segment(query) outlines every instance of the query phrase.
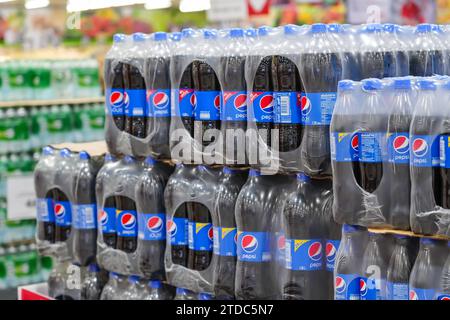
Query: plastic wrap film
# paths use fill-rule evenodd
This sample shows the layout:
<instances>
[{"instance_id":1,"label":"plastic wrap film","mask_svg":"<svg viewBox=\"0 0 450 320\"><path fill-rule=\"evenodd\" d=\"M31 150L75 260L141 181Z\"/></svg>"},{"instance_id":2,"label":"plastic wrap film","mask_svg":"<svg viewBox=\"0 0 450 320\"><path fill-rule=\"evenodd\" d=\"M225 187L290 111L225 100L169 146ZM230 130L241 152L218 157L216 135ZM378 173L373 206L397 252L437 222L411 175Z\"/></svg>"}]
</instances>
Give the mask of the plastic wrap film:
<instances>
[{"instance_id":1,"label":"plastic wrap film","mask_svg":"<svg viewBox=\"0 0 450 320\"><path fill-rule=\"evenodd\" d=\"M148 157L143 161L139 161L131 156L125 156L121 160L107 154L104 166L100 169L96 183L96 191L99 207L98 225L99 223L97 244L98 250L97 259L100 266L110 271L125 275L138 275L150 279L164 280L164 256L166 237L165 209L163 195L165 184L172 170L170 165L155 161L152 157Z\"/></svg>"},{"instance_id":2,"label":"plastic wrap film","mask_svg":"<svg viewBox=\"0 0 450 320\"><path fill-rule=\"evenodd\" d=\"M48 147L44 147L42 155L36 167L34 176L38 225L36 238L38 250L43 254L71 261L84 267L95 261L96 252L97 205L95 195L95 177L103 161L102 157L95 157L91 158L87 152L74 153L66 149L59 150Z\"/></svg>"}]
</instances>

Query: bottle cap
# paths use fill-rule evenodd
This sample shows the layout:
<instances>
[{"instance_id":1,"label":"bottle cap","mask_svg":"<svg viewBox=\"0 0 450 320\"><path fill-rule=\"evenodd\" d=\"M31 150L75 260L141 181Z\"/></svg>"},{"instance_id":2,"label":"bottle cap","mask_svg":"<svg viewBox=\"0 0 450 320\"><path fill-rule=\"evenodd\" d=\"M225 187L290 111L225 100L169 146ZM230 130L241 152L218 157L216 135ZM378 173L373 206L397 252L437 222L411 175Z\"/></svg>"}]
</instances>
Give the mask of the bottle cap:
<instances>
[{"instance_id":1,"label":"bottle cap","mask_svg":"<svg viewBox=\"0 0 450 320\"><path fill-rule=\"evenodd\" d=\"M88 160L90 159L90 155L85 151L81 151L79 154L79 159L82 160Z\"/></svg>"},{"instance_id":2,"label":"bottle cap","mask_svg":"<svg viewBox=\"0 0 450 320\"><path fill-rule=\"evenodd\" d=\"M89 271L92 272L99 272L100 270L99 266L95 263L91 263L89 266Z\"/></svg>"},{"instance_id":3,"label":"bottle cap","mask_svg":"<svg viewBox=\"0 0 450 320\"><path fill-rule=\"evenodd\" d=\"M272 29L272 27L266 26L262 26L257 29L258 35L259 36L267 36Z\"/></svg>"},{"instance_id":4,"label":"bottle cap","mask_svg":"<svg viewBox=\"0 0 450 320\"><path fill-rule=\"evenodd\" d=\"M176 42L181 40L182 34L181 32L174 32L172 33L171 33L169 37L170 37L170 40L175 41L176 41Z\"/></svg>"},{"instance_id":5,"label":"bottle cap","mask_svg":"<svg viewBox=\"0 0 450 320\"><path fill-rule=\"evenodd\" d=\"M187 289L183 288L176 288L176 294L179 295L187 294L187 292L188 294Z\"/></svg>"},{"instance_id":6,"label":"bottle cap","mask_svg":"<svg viewBox=\"0 0 450 320\"><path fill-rule=\"evenodd\" d=\"M137 283L139 281L140 277L136 275L132 275L128 277L128 281L131 283Z\"/></svg>"},{"instance_id":7,"label":"bottle cap","mask_svg":"<svg viewBox=\"0 0 450 320\"><path fill-rule=\"evenodd\" d=\"M110 277L112 277L116 279L119 277L119 274L115 272L111 272L109 273Z\"/></svg>"},{"instance_id":8,"label":"bottle cap","mask_svg":"<svg viewBox=\"0 0 450 320\"><path fill-rule=\"evenodd\" d=\"M342 25L338 24L329 24L327 28L328 32L333 33L338 33L343 32L343 28Z\"/></svg>"},{"instance_id":9,"label":"bottle cap","mask_svg":"<svg viewBox=\"0 0 450 320\"><path fill-rule=\"evenodd\" d=\"M238 173L238 170L235 170L229 167L223 167L223 173L226 174L234 174Z\"/></svg>"},{"instance_id":10,"label":"bottle cap","mask_svg":"<svg viewBox=\"0 0 450 320\"><path fill-rule=\"evenodd\" d=\"M420 241L420 243L428 245L430 244L434 244L438 241L437 240L429 238L421 238Z\"/></svg>"},{"instance_id":11,"label":"bottle cap","mask_svg":"<svg viewBox=\"0 0 450 320\"><path fill-rule=\"evenodd\" d=\"M434 80L424 79L420 79L422 80L418 80L417 83L420 90L436 90L436 84Z\"/></svg>"},{"instance_id":12,"label":"bottle cap","mask_svg":"<svg viewBox=\"0 0 450 320\"><path fill-rule=\"evenodd\" d=\"M199 296L199 300L212 300L212 295L208 293L200 293Z\"/></svg>"},{"instance_id":13,"label":"bottle cap","mask_svg":"<svg viewBox=\"0 0 450 320\"><path fill-rule=\"evenodd\" d=\"M443 33L443 31L440 25L434 24L431 25L431 30L434 32L439 33Z\"/></svg>"},{"instance_id":14,"label":"bottle cap","mask_svg":"<svg viewBox=\"0 0 450 320\"><path fill-rule=\"evenodd\" d=\"M344 91L353 90L354 88L354 82L351 80L340 80L338 84L338 89L342 91L342 90Z\"/></svg>"},{"instance_id":15,"label":"bottle cap","mask_svg":"<svg viewBox=\"0 0 450 320\"><path fill-rule=\"evenodd\" d=\"M294 35L298 33L298 27L297 25L289 24L283 27L284 34L287 35Z\"/></svg>"},{"instance_id":16,"label":"bottle cap","mask_svg":"<svg viewBox=\"0 0 450 320\"><path fill-rule=\"evenodd\" d=\"M398 239L407 239L408 237L409 236L398 234L394 234L394 237Z\"/></svg>"},{"instance_id":17,"label":"bottle cap","mask_svg":"<svg viewBox=\"0 0 450 320\"><path fill-rule=\"evenodd\" d=\"M126 37L124 34L118 33L116 34L114 34L113 38L113 42L116 43L120 43L125 41Z\"/></svg>"},{"instance_id":18,"label":"bottle cap","mask_svg":"<svg viewBox=\"0 0 450 320\"><path fill-rule=\"evenodd\" d=\"M355 225L344 224L343 227L343 232L346 233L351 233L356 232L360 230L360 227Z\"/></svg>"},{"instance_id":19,"label":"bottle cap","mask_svg":"<svg viewBox=\"0 0 450 320\"><path fill-rule=\"evenodd\" d=\"M146 34L142 33L138 33L140 32L136 33L133 33L132 38L133 36L133 41L136 42L142 42L146 40Z\"/></svg>"},{"instance_id":20,"label":"bottle cap","mask_svg":"<svg viewBox=\"0 0 450 320\"><path fill-rule=\"evenodd\" d=\"M153 157L149 156L147 157L146 157L144 162L146 163L144 164L150 165L154 165L156 164L156 160Z\"/></svg>"},{"instance_id":21,"label":"bottle cap","mask_svg":"<svg viewBox=\"0 0 450 320\"><path fill-rule=\"evenodd\" d=\"M379 90L382 88L382 84L381 80L377 79L366 79L362 81L362 86L364 90L368 91L372 91Z\"/></svg>"},{"instance_id":22,"label":"bottle cap","mask_svg":"<svg viewBox=\"0 0 450 320\"><path fill-rule=\"evenodd\" d=\"M239 38L244 36L244 30L240 28L231 28L229 32L229 36L232 38Z\"/></svg>"},{"instance_id":23,"label":"bottle cap","mask_svg":"<svg viewBox=\"0 0 450 320\"><path fill-rule=\"evenodd\" d=\"M53 149L51 146L45 146L47 147L43 147L42 150L42 154L45 155L52 155L54 150Z\"/></svg>"},{"instance_id":24,"label":"bottle cap","mask_svg":"<svg viewBox=\"0 0 450 320\"><path fill-rule=\"evenodd\" d=\"M395 24L389 23L387 23L383 25L383 30L388 33L395 33L399 28L399 26Z\"/></svg>"},{"instance_id":25,"label":"bottle cap","mask_svg":"<svg viewBox=\"0 0 450 320\"><path fill-rule=\"evenodd\" d=\"M125 155L124 159L125 163L133 163L135 162L135 158L133 156L129 155Z\"/></svg>"},{"instance_id":26,"label":"bottle cap","mask_svg":"<svg viewBox=\"0 0 450 320\"><path fill-rule=\"evenodd\" d=\"M182 29L181 32L183 38L189 38L193 36L195 32L194 29L190 28L184 28L186 29Z\"/></svg>"},{"instance_id":27,"label":"bottle cap","mask_svg":"<svg viewBox=\"0 0 450 320\"><path fill-rule=\"evenodd\" d=\"M312 179L309 176L304 173L298 173L297 175L297 179L302 182L308 182Z\"/></svg>"},{"instance_id":28,"label":"bottle cap","mask_svg":"<svg viewBox=\"0 0 450 320\"><path fill-rule=\"evenodd\" d=\"M167 33L165 32L155 32L153 36L154 40L157 41L163 41L167 40Z\"/></svg>"},{"instance_id":29,"label":"bottle cap","mask_svg":"<svg viewBox=\"0 0 450 320\"><path fill-rule=\"evenodd\" d=\"M249 176L254 177L261 176L261 172L255 169L250 169L249 174Z\"/></svg>"},{"instance_id":30,"label":"bottle cap","mask_svg":"<svg viewBox=\"0 0 450 320\"><path fill-rule=\"evenodd\" d=\"M248 37L252 38L256 37L257 33L256 29L252 28L249 28L245 30L245 36Z\"/></svg>"},{"instance_id":31,"label":"bottle cap","mask_svg":"<svg viewBox=\"0 0 450 320\"><path fill-rule=\"evenodd\" d=\"M327 25L322 23L316 23L311 26L311 31L313 34L322 33L326 33L327 31Z\"/></svg>"},{"instance_id":32,"label":"bottle cap","mask_svg":"<svg viewBox=\"0 0 450 320\"><path fill-rule=\"evenodd\" d=\"M411 80L409 79L394 79L393 85L394 87L394 89L405 90L410 90L411 88Z\"/></svg>"},{"instance_id":33,"label":"bottle cap","mask_svg":"<svg viewBox=\"0 0 450 320\"><path fill-rule=\"evenodd\" d=\"M162 284L160 280L150 280L149 283L148 283L151 288L156 289L157 289L161 288Z\"/></svg>"},{"instance_id":34,"label":"bottle cap","mask_svg":"<svg viewBox=\"0 0 450 320\"><path fill-rule=\"evenodd\" d=\"M111 162L116 160L115 156L110 153L106 153L105 156L105 161L107 162Z\"/></svg>"},{"instance_id":35,"label":"bottle cap","mask_svg":"<svg viewBox=\"0 0 450 320\"><path fill-rule=\"evenodd\" d=\"M204 39L215 39L217 37L217 33L213 30L206 29L208 30L204 30L203 33Z\"/></svg>"},{"instance_id":36,"label":"bottle cap","mask_svg":"<svg viewBox=\"0 0 450 320\"><path fill-rule=\"evenodd\" d=\"M66 158L70 157L71 153L69 149L65 148L61 150L60 151L60 156L64 158Z\"/></svg>"},{"instance_id":37,"label":"bottle cap","mask_svg":"<svg viewBox=\"0 0 450 320\"><path fill-rule=\"evenodd\" d=\"M418 33L427 33L431 32L432 29L430 24L419 24L418 26L417 24L416 31Z\"/></svg>"}]
</instances>

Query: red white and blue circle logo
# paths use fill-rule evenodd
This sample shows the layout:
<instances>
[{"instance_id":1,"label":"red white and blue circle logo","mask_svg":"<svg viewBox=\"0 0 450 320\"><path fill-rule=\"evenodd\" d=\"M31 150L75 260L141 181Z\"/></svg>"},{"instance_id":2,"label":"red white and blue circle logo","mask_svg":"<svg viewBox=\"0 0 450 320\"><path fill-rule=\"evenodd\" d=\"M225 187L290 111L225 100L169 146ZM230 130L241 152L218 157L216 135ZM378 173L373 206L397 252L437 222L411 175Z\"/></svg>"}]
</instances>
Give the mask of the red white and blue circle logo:
<instances>
[{"instance_id":1,"label":"red white and blue circle logo","mask_svg":"<svg viewBox=\"0 0 450 320\"><path fill-rule=\"evenodd\" d=\"M356 134L352 137L351 141L351 145L352 149L356 152L358 152L359 148L359 138L357 134Z\"/></svg>"},{"instance_id":2,"label":"red white and blue circle logo","mask_svg":"<svg viewBox=\"0 0 450 320\"><path fill-rule=\"evenodd\" d=\"M368 291L367 282L366 283L365 279L360 279L360 295L364 297L364 295L365 297Z\"/></svg>"},{"instance_id":3,"label":"red white and blue circle logo","mask_svg":"<svg viewBox=\"0 0 450 320\"><path fill-rule=\"evenodd\" d=\"M167 107L169 103L169 96L164 92L157 92L153 95L152 102L156 109L163 109Z\"/></svg>"},{"instance_id":4,"label":"red white and blue circle logo","mask_svg":"<svg viewBox=\"0 0 450 320\"><path fill-rule=\"evenodd\" d=\"M195 108L197 105L197 99L195 93L193 93L190 98L190 104Z\"/></svg>"},{"instance_id":5,"label":"red white and blue circle logo","mask_svg":"<svg viewBox=\"0 0 450 320\"><path fill-rule=\"evenodd\" d=\"M234 98L233 102L234 108L239 112L245 112L247 109L247 103L246 105L247 96L244 94L239 94Z\"/></svg>"},{"instance_id":6,"label":"red white and blue circle logo","mask_svg":"<svg viewBox=\"0 0 450 320\"><path fill-rule=\"evenodd\" d=\"M122 215L121 219L121 223L124 229L129 230L133 229L136 225L136 219L134 215L130 213L126 213Z\"/></svg>"},{"instance_id":7,"label":"red white and blue circle logo","mask_svg":"<svg viewBox=\"0 0 450 320\"><path fill-rule=\"evenodd\" d=\"M214 107L218 110L220 110L221 102L221 98L219 93L214 99Z\"/></svg>"},{"instance_id":8,"label":"red white and blue circle logo","mask_svg":"<svg viewBox=\"0 0 450 320\"><path fill-rule=\"evenodd\" d=\"M102 210L100 214L100 219L102 227L103 226L107 225L108 221L108 215L106 211Z\"/></svg>"},{"instance_id":9,"label":"red white and blue circle logo","mask_svg":"<svg viewBox=\"0 0 450 320\"><path fill-rule=\"evenodd\" d=\"M311 113L312 107L312 105L310 99L306 96L302 96L301 99L301 109L302 115L306 116Z\"/></svg>"},{"instance_id":10,"label":"red white and blue circle logo","mask_svg":"<svg viewBox=\"0 0 450 320\"><path fill-rule=\"evenodd\" d=\"M252 235L244 235L241 240L241 246L245 253L251 253L255 252L258 246L258 240Z\"/></svg>"},{"instance_id":11,"label":"red white and blue circle logo","mask_svg":"<svg viewBox=\"0 0 450 320\"><path fill-rule=\"evenodd\" d=\"M163 228L163 221L160 217L156 216L154 216L147 220L147 227L149 231L155 233L160 232Z\"/></svg>"},{"instance_id":12,"label":"red white and blue circle logo","mask_svg":"<svg viewBox=\"0 0 450 320\"><path fill-rule=\"evenodd\" d=\"M393 147L396 153L400 154L404 154L409 152L409 138L406 136L402 136L404 135L400 136L397 136L393 141Z\"/></svg>"},{"instance_id":13,"label":"red white and blue circle logo","mask_svg":"<svg viewBox=\"0 0 450 320\"><path fill-rule=\"evenodd\" d=\"M115 107L120 107L122 106L124 102L124 98L125 94L121 92L117 91L113 91L115 92L111 92L109 99L110 99L110 104Z\"/></svg>"},{"instance_id":14,"label":"red white and blue circle logo","mask_svg":"<svg viewBox=\"0 0 450 320\"><path fill-rule=\"evenodd\" d=\"M308 255L312 261L318 261L322 259L322 245L321 243L316 241L311 244L308 249Z\"/></svg>"},{"instance_id":15,"label":"red white and blue circle logo","mask_svg":"<svg viewBox=\"0 0 450 320\"><path fill-rule=\"evenodd\" d=\"M170 236L172 237L176 235L177 231L177 227L176 223L172 220L168 220L167 223L167 230Z\"/></svg>"},{"instance_id":16,"label":"red white and blue circle logo","mask_svg":"<svg viewBox=\"0 0 450 320\"><path fill-rule=\"evenodd\" d=\"M260 109L265 113L272 114L273 112L273 96L270 94L264 94L261 98L259 104Z\"/></svg>"},{"instance_id":17,"label":"red white and blue circle logo","mask_svg":"<svg viewBox=\"0 0 450 320\"><path fill-rule=\"evenodd\" d=\"M409 300L419 300L417 293L414 290L410 290L409 295Z\"/></svg>"},{"instance_id":18,"label":"red white and blue circle logo","mask_svg":"<svg viewBox=\"0 0 450 320\"><path fill-rule=\"evenodd\" d=\"M346 284L345 280L341 277L340 276L336 276L335 281L335 289L337 293L343 293L346 289Z\"/></svg>"},{"instance_id":19,"label":"red white and blue circle logo","mask_svg":"<svg viewBox=\"0 0 450 320\"><path fill-rule=\"evenodd\" d=\"M333 243L327 243L326 246L326 257L327 261L331 263L335 261L337 250Z\"/></svg>"},{"instance_id":20,"label":"red white and blue circle logo","mask_svg":"<svg viewBox=\"0 0 450 320\"><path fill-rule=\"evenodd\" d=\"M285 250L285 246L286 242L285 240L285 236L282 235L278 237L277 242L277 246L279 251L281 251Z\"/></svg>"},{"instance_id":21,"label":"red white and blue circle logo","mask_svg":"<svg viewBox=\"0 0 450 320\"><path fill-rule=\"evenodd\" d=\"M55 215L59 218L63 218L65 215L66 211L64 206L62 205L57 203L56 205L55 203L54 209Z\"/></svg>"},{"instance_id":22,"label":"red white and blue circle logo","mask_svg":"<svg viewBox=\"0 0 450 320\"><path fill-rule=\"evenodd\" d=\"M212 241L214 237L213 227L211 226L208 231L208 238Z\"/></svg>"},{"instance_id":23,"label":"red white and blue circle logo","mask_svg":"<svg viewBox=\"0 0 450 320\"><path fill-rule=\"evenodd\" d=\"M412 148L413 148L413 153L418 157L422 157L426 155L428 151L428 144L425 140L421 138L418 138L414 140Z\"/></svg>"}]
</instances>

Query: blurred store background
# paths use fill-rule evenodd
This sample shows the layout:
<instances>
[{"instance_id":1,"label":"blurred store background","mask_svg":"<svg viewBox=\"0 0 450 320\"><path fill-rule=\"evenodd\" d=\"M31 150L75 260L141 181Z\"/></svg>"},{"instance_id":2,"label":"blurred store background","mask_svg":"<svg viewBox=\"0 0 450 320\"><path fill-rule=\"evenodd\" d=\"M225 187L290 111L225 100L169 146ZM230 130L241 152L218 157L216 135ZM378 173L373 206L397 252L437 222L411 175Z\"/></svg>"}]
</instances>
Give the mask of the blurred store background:
<instances>
[{"instance_id":1,"label":"blurred store background","mask_svg":"<svg viewBox=\"0 0 450 320\"><path fill-rule=\"evenodd\" d=\"M51 270L52 262L50 258L39 258L34 243L35 221L34 196L32 173L40 148L50 143L92 141L103 139L104 112L103 103L102 57L110 46L113 34L119 32L123 33L165 31L178 31L185 27L215 27L219 28L235 26L247 27L265 25L328 23L343 23L388 22L413 25L426 22L444 24L450 22L450 0L244 0L140 0L0 0L0 299L16 299L16 286L43 281Z\"/></svg>"}]
</instances>

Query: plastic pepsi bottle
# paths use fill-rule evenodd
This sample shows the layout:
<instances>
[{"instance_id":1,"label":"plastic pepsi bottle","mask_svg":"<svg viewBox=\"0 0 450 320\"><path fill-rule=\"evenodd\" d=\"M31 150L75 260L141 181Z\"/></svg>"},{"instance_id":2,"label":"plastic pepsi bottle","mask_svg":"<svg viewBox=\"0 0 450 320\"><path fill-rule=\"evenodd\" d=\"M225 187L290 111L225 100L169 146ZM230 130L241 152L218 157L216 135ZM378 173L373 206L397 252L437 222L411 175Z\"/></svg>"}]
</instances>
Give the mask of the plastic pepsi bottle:
<instances>
[{"instance_id":1,"label":"plastic pepsi bottle","mask_svg":"<svg viewBox=\"0 0 450 320\"><path fill-rule=\"evenodd\" d=\"M195 104L194 127L194 136L202 146L207 146L215 141L214 139L208 140L205 135L206 131L215 129L220 131L220 113L222 101L220 83L213 67L206 62L199 60L194 60L192 67L192 71L195 94ZM217 47L217 35L214 31L208 30L204 30L203 35L203 45L200 54L205 56L202 57L208 60L209 51Z\"/></svg>"},{"instance_id":2,"label":"plastic pepsi bottle","mask_svg":"<svg viewBox=\"0 0 450 320\"><path fill-rule=\"evenodd\" d=\"M392 52L394 58L390 61L395 61L395 65L391 66L392 74L395 74L395 76L402 77L409 75L409 61L408 44L403 41L402 36L404 32L400 26L395 24L385 23L383 27L382 39L386 46L388 52Z\"/></svg>"},{"instance_id":3,"label":"plastic pepsi bottle","mask_svg":"<svg viewBox=\"0 0 450 320\"><path fill-rule=\"evenodd\" d=\"M116 248L117 235L116 230L116 215L117 209L115 200L115 196L108 196L104 201L102 209L100 213L98 224L102 227L100 229L103 237L103 241L107 246L112 248ZM104 162L104 169L108 166L112 166L116 160L114 156L109 153L105 155ZM99 193L99 190L102 186L100 181L102 180L101 174L99 172L97 179L96 192Z\"/></svg>"},{"instance_id":4,"label":"plastic pepsi bottle","mask_svg":"<svg viewBox=\"0 0 450 320\"><path fill-rule=\"evenodd\" d=\"M166 240L166 216L164 202L164 192L165 182L159 171L159 169L156 165L156 161L151 157L147 157L144 162L144 168L142 173L138 180L136 188L136 197L138 213L138 241L139 253L138 260L140 272L147 278L160 279L164 278L164 256Z\"/></svg>"},{"instance_id":5,"label":"plastic pepsi bottle","mask_svg":"<svg viewBox=\"0 0 450 320\"><path fill-rule=\"evenodd\" d=\"M342 230L343 236L336 259L334 288L335 292L335 300L360 300L360 276L359 276L362 259L360 244L358 244L360 230L358 227L350 225L344 225Z\"/></svg>"},{"instance_id":6,"label":"plastic pepsi bottle","mask_svg":"<svg viewBox=\"0 0 450 320\"><path fill-rule=\"evenodd\" d=\"M245 164L245 153L238 152L239 148L245 144L245 136L247 125L247 93L245 77L245 65L247 52L246 41L244 37L244 30L239 28L231 28L228 33L225 40L224 50L225 54L220 59L220 65L222 76L222 95L223 103L220 116L221 124L221 129L223 133L225 158L228 164Z\"/></svg>"},{"instance_id":7,"label":"plastic pepsi bottle","mask_svg":"<svg viewBox=\"0 0 450 320\"><path fill-rule=\"evenodd\" d=\"M390 257L383 247L382 243L384 240L384 235L369 232L369 242L367 246L363 257L362 264L360 282L360 300L386 300L387 296L386 289L386 285L387 269Z\"/></svg>"},{"instance_id":8,"label":"plastic pepsi bottle","mask_svg":"<svg viewBox=\"0 0 450 320\"><path fill-rule=\"evenodd\" d=\"M169 143L170 122L171 110L171 91L170 68L170 54L166 32L155 32L152 36L149 54L145 62L145 74L147 78L147 94L148 112L149 116L147 124L147 135L151 135L151 148L154 153L161 155L162 158L170 158Z\"/></svg>"},{"instance_id":9,"label":"plastic pepsi bottle","mask_svg":"<svg viewBox=\"0 0 450 320\"><path fill-rule=\"evenodd\" d=\"M55 218L55 242L64 242L69 238L71 230L72 220L72 205L67 195L63 191L56 187L53 191L53 198ZM71 152L67 149L62 149L60 152L61 159L58 165L58 175L61 177L70 177L73 172L72 158Z\"/></svg>"},{"instance_id":10,"label":"plastic pepsi bottle","mask_svg":"<svg viewBox=\"0 0 450 320\"><path fill-rule=\"evenodd\" d=\"M408 237L400 235L395 235L395 246L392 252L389 263L387 273L387 300L409 300L409 279L412 267L413 260L410 254L410 251L408 247L410 239Z\"/></svg>"},{"instance_id":11,"label":"plastic pepsi bottle","mask_svg":"<svg viewBox=\"0 0 450 320\"><path fill-rule=\"evenodd\" d=\"M312 175L325 174L331 174L329 135L329 127L337 95L336 90L338 83L341 79L343 70L341 58L336 48L327 33L327 25L318 23L311 26L308 34L308 40L306 44L306 50L301 56L301 64L300 73L304 92L301 98L301 113L303 129L303 135L301 151L301 158L303 162L304 171L308 174Z\"/></svg>"},{"instance_id":12,"label":"plastic pepsi bottle","mask_svg":"<svg viewBox=\"0 0 450 320\"><path fill-rule=\"evenodd\" d=\"M126 95L129 100L128 103L124 105L125 119L124 130L128 133L138 138L145 138L146 134L146 117L148 116L148 112L146 100L146 86L144 76L144 54L146 38L145 34L139 33L135 33L132 35L133 43L126 56L126 63L123 64L124 86Z\"/></svg>"},{"instance_id":13,"label":"plastic pepsi bottle","mask_svg":"<svg viewBox=\"0 0 450 320\"><path fill-rule=\"evenodd\" d=\"M421 238L419 252L411 272L409 283L409 300L433 300L439 288L439 282L442 270L448 255L448 249L446 241L435 240L427 238Z\"/></svg>"},{"instance_id":14,"label":"plastic pepsi bottle","mask_svg":"<svg viewBox=\"0 0 450 320\"><path fill-rule=\"evenodd\" d=\"M104 286L100 296L100 300L114 300L114 296L116 292L118 285L118 281L117 283L119 276L117 273L113 272L109 272L109 278L108 282Z\"/></svg>"},{"instance_id":15,"label":"plastic pepsi bottle","mask_svg":"<svg viewBox=\"0 0 450 320\"><path fill-rule=\"evenodd\" d=\"M254 76L252 90L249 99L253 112L248 115L254 115L248 120L255 122L258 131L258 135L266 146L270 148L271 144L271 130L273 127L273 98L272 55L262 56ZM266 50L269 45L269 34L272 28L268 27L260 27L258 30L259 41L255 45L260 45L262 51ZM254 59L257 59L261 53L257 48L250 48L251 52L250 54L254 55Z\"/></svg>"},{"instance_id":16,"label":"plastic pepsi bottle","mask_svg":"<svg viewBox=\"0 0 450 320\"><path fill-rule=\"evenodd\" d=\"M73 239L74 259L82 266L86 266L94 262L96 257L97 237L97 207L95 191L96 175L98 170L90 160L90 155L83 151L79 153L79 160L77 166L77 175L74 181L74 195L75 197L73 207Z\"/></svg>"},{"instance_id":17,"label":"plastic pepsi bottle","mask_svg":"<svg viewBox=\"0 0 450 320\"><path fill-rule=\"evenodd\" d=\"M449 254L445 264L442 271L440 279L439 292L436 296L437 301L438 300L450 300L450 254ZM450 240L447 244L450 249Z\"/></svg>"},{"instance_id":18,"label":"plastic pepsi bottle","mask_svg":"<svg viewBox=\"0 0 450 320\"><path fill-rule=\"evenodd\" d=\"M286 278L283 287L283 300L311 300L326 299L328 295L327 287L323 275L324 264L322 243L323 231L321 220L316 218L321 216L325 199L324 192L320 186L320 181L314 182L306 175L302 173L297 175L298 183L296 190L289 196L283 209L286 242L285 243Z\"/></svg>"},{"instance_id":19,"label":"plastic pepsi bottle","mask_svg":"<svg viewBox=\"0 0 450 320\"><path fill-rule=\"evenodd\" d=\"M274 123L273 128L279 131L279 152L287 152L295 150L300 147L302 133L301 118L301 113L299 105L302 88L299 71L295 62L288 57L279 55L274 55L272 62L272 74L274 93L273 92L274 110ZM296 26L290 25L286 25L283 30L285 37L292 37L298 34L298 30ZM298 57L293 56L292 59L297 60Z\"/></svg>"},{"instance_id":20,"label":"plastic pepsi bottle","mask_svg":"<svg viewBox=\"0 0 450 320\"><path fill-rule=\"evenodd\" d=\"M432 32L432 25L428 24L419 24L414 31L414 39L409 53L410 61L410 70L409 74L413 76L426 77L437 75L443 75L445 70L445 66L443 53L436 38Z\"/></svg>"},{"instance_id":21,"label":"plastic pepsi bottle","mask_svg":"<svg viewBox=\"0 0 450 320\"><path fill-rule=\"evenodd\" d=\"M441 171L440 175L442 191L442 207L446 209L450 209L450 143L450 129L446 124L449 118L450 113L440 115L445 119L443 124L442 133L439 138L440 140L440 161ZM447 78L442 87L444 91L445 99L443 99L443 104L446 106L450 98L450 82ZM441 229L448 230L445 235L450 236L450 228L447 228L450 224L449 222L444 222L438 227Z\"/></svg>"},{"instance_id":22,"label":"plastic pepsi bottle","mask_svg":"<svg viewBox=\"0 0 450 320\"><path fill-rule=\"evenodd\" d=\"M115 126L122 131L124 130L125 116L125 106L129 104L129 99L127 94L124 89L124 82L123 63L121 60L126 42L126 36L122 34L115 34L113 37L113 45L105 58L105 75L104 75L106 90L106 100L107 110L111 113Z\"/></svg>"},{"instance_id":23,"label":"plastic pepsi bottle","mask_svg":"<svg viewBox=\"0 0 450 320\"><path fill-rule=\"evenodd\" d=\"M83 300L99 300L104 286L105 286L107 279L102 274L100 269L98 265L94 263L89 265L88 272L83 282L81 290L81 296Z\"/></svg>"},{"instance_id":24,"label":"plastic pepsi bottle","mask_svg":"<svg viewBox=\"0 0 450 320\"><path fill-rule=\"evenodd\" d=\"M435 221L433 215L429 214L424 215L425 212L433 212L436 206L442 206L442 187L440 173L440 160L439 137L436 133L440 132L440 126L436 118L441 116L441 112L436 101L437 84L434 80L428 79L421 79L416 82L419 89L417 101L410 128L410 137L411 151L410 155L411 197L411 228L413 232L424 234L435 234L437 226Z\"/></svg>"},{"instance_id":25,"label":"plastic pepsi bottle","mask_svg":"<svg viewBox=\"0 0 450 320\"><path fill-rule=\"evenodd\" d=\"M54 164L54 156L53 158L54 150L50 147L44 147L42 151L42 156L34 171L34 179L36 195L37 227L37 239L48 241L52 244L55 240L55 217L53 200L52 196L53 192L52 190L47 190L45 186L47 184L46 180L50 177L50 172Z\"/></svg>"},{"instance_id":26,"label":"plastic pepsi bottle","mask_svg":"<svg viewBox=\"0 0 450 320\"><path fill-rule=\"evenodd\" d=\"M236 266L236 244L237 232L234 211L238 195L247 178L247 171L243 170L234 170L224 166L223 172L218 184L219 185L215 201L215 210L212 217L213 223L213 254L215 257L216 264L214 272L213 280L215 295L222 298L230 297L234 297L234 285Z\"/></svg>"}]
</instances>

